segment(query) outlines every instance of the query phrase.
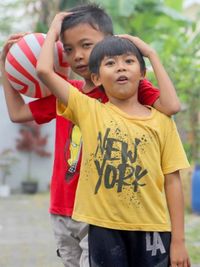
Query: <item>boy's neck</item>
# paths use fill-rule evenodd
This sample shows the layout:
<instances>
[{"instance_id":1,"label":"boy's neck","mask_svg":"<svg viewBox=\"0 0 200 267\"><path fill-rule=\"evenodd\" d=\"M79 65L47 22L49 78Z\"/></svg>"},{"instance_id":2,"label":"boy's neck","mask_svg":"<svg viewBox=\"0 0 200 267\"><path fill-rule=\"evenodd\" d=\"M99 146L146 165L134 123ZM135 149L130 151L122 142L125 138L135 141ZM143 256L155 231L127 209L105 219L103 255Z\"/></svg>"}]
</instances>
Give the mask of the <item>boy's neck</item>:
<instances>
[{"instance_id":1,"label":"boy's neck","mask_svg":"<svg viewBox=\"0 0 200 267\"><path fill-rule=\"evenodd\" d=\"M151 113L150 109L149 109L143 105L138 102L137 96L133 96L133 97L126 100L110 99L109 98L110 103L111 103L121 110L122 111L127 114L131 116L146 117L150 115Z\"/></svg>"},{"instance_id":2,"label":"boy's neck","mask_svg":"<svg viewBox=\"0 0 200 267\"><path fill-rule=\"evenodd\" d=\"M90 93L95 87L95 86L91 80L87 79L86 80L85 78L84 83L82 90L84 93Z\"/></svg>"}]
</instances>

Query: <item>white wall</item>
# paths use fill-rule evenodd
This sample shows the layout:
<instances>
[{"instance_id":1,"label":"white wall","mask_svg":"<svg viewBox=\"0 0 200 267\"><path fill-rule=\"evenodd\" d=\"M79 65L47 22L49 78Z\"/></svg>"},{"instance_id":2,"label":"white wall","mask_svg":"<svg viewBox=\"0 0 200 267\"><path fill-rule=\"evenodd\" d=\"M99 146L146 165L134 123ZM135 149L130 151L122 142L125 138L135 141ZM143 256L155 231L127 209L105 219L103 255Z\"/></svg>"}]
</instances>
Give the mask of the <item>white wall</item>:
<instances>
[{"instance_id":1,"label":"white wall","mask_svg":"<svg viewBox=\"0 0 200 267\"><path fill-rule=\"evenodd\" d=\"M16 138L19 137L19 133L18 133L20 125L11 122L8 116L6 105L2 88L0 85L0 152L5 149L12 149L16 151L16 155L19 159L19 162L13 166L12 170L12 174L8 177L7 182L11 187L12 191L20 191L21 189L20 184L26 174L27 166L27 153L20 153L15 149L16 143ZM39 182L39 190L44 191L48 190L48 184L49 186L52 170L53 160L54 146L54 142L55 122L53 121L49 123L42 126L42 134L48 134L49 136L48 143L46 149L52 153L52 156L49 158L42 158L38 156L34 155L33 156L32 172L33 176L37 178ZM30 98L25 98L26 101L30 101Z\"/></svg>"}]
</instances>

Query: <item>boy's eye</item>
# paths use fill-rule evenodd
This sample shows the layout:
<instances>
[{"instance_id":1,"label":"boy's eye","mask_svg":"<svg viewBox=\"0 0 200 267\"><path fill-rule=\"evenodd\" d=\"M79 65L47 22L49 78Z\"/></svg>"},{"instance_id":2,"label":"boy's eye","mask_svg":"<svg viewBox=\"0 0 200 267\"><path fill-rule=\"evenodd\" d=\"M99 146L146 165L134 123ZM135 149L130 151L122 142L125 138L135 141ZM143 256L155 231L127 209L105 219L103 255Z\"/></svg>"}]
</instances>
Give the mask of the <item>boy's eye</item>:
<instances>
[{"instance_id":1,"label":"boy's eye","mask_svg":"<svg viewBox=\"0 0 200 267\"><path fill-rule=\"evenodd\" d=\"M113 60L107 60L105 63L106 66L111 66L115 64L115 61Z\"/></svg>"},{"instance_id":2,"label":"boy's eye","mask_svg":"<svg viewBox=\"0 0 200 267\"><path fill-rule=\"evenodd\" d=\"M89 48L94 44L90 43L84 43L83 46L83 48Z\"/></svg>"},{"instance_id":3,"label":"boy's eye","mask_svg":"<svg viewBox=\"0 0 200 267\"><path fill-rule=\"evenodd\" d=\"M136 61L132 58L127 58L126 61L127 64L131 64L135 62Z\"/></svg>"},{"instance_id":4,"label":"boy's eye","mask_svg":"<svg viewBox=\"0 0 200 267\"><path fill-rule=\"evenodd\" d=\"M68 47L64 47L64 50L66 54L69 54L72 50L72 48Z\"/></svg>"}]
</instances>

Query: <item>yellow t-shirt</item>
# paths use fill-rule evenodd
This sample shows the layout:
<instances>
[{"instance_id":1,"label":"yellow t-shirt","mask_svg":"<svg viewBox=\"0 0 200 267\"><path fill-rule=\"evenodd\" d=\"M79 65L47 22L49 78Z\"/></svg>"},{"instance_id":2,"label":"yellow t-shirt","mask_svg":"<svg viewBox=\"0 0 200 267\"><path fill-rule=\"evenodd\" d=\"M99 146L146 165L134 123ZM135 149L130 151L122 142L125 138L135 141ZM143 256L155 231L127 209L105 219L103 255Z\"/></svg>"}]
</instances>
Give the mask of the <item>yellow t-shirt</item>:
<instances>
[{"instance_id":1,"label":"yellow t-shirt","mask_svg":"<svg viewBox=\"0 0 200 267\"><path fill-rule=\"evenodd\" d=\"M90 224L113 229L128 230L157 231L170 231L170 225L164 190L164 175L189 166L189 165L173 120L152 108L150 117L133 117L123 112L111 103L103 104L96 100L90 98L71 87L70 91L68 107L67 108L60 103L58 105L58 113L63 116L71 120L80 127L82 133L83 145L83 154L81 168L81 172L78 185L73 215L73 219Z\"/></svg>"}]
</instances>

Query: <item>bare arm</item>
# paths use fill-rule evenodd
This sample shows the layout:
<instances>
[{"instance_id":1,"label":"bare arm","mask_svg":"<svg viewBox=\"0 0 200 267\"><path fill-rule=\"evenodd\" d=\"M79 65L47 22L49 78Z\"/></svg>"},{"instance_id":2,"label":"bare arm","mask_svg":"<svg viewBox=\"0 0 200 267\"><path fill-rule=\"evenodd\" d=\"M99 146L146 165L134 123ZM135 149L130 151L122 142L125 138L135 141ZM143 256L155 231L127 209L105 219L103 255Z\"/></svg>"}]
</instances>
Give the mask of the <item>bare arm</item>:
<instances>
[{"instance_id":1,"label":"bare arm","mask_svg":"<svg viewBox=\"0 0 200 267\"><path fill-rule=\"evenodd\" d=\"M143 56L148 58L152 66L158 83L158 87L160 91L160 96L155 102L153 106L158 110L162 112L167 115L172 115L176 113L180 110L180 103L176 93L176 91L173 84L170 79L161 62L155 50L152 48L147 44L137 37L132 36L125 34L123 35L119 35L132 41L140 50L143 55Z\"/></svg>"},{"instance_id":2,"label":"bare arm","mask_svg":"<svg viewBox=\"0 0 200 267\"><path fill-rule=\"evenodd\" d=\"M11 36L5 44L1 53L0 62L0 66L2 77L3 88L9 116L12 122L22 122L29 121L33 120L33 117L28 105L24 101L20 93L13 89L7 78L6 72L5 69L5 62L6 56L12 44L19 40L24 34L16 34Z\"/></svg>"},{"instance_id":3,"label":"bare arm","mask_svg":"<svg viewBox=\"0 0 200 267\"><path fill-rule=\"evenodd\" d=\"M170 218L171 222L172 234L171 238L170 255L171 266L174 267L178 266L185 267L190 267L190 262L187 251L185 247L184 228L184 204L182 188L180 176L179 171L169 174L165 175L165 191L167 202Z\"/></svg>"},{"instance_id":4,"label":"bare arm","mask_svg":"<svg viewBox=\"0 0 200 267\"><path fill-rule=\"evenodd\" d=\"M54 46L59 37L61 26L62 21L64 17L68 15L70 13L63 12L56 15L52 23L45 39L45 41L42 47L40 55L37 64L37 74L38 76L41 80L49 89L62 103L66 105L68 104L69 90L69 85L71 85L54 72L53 63L54 55L53 57L54 50Z\"/></svg>"},{"instance_id":5,"label":"bare arm","mask_svg":"<svg viewBox=\"0 0 200 267\"><path fill-rule=\"evenodd\" d=\"M154 70L155 75L157 79L159 90L160 88L160 96L155 102L153 106L158 110L166 114L167 115L172 115L180 111L180 103L176 93L176 91L172 82L169 77L160 61L159 57L155 51L152 51L149 55L148 57Z\"/></svg>"}]
</instances>

